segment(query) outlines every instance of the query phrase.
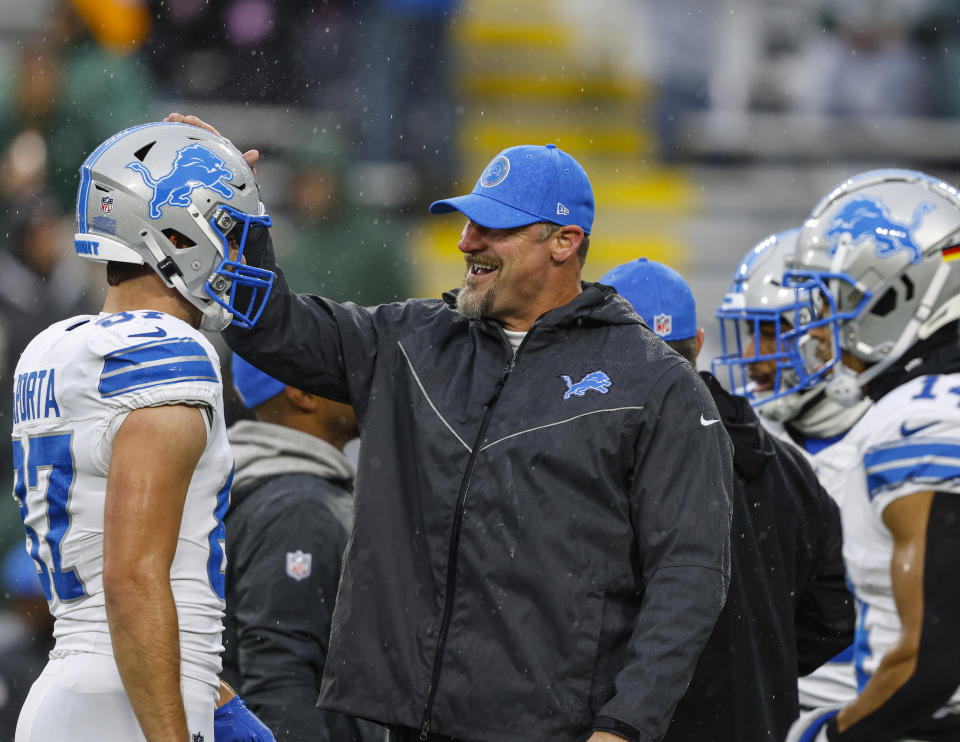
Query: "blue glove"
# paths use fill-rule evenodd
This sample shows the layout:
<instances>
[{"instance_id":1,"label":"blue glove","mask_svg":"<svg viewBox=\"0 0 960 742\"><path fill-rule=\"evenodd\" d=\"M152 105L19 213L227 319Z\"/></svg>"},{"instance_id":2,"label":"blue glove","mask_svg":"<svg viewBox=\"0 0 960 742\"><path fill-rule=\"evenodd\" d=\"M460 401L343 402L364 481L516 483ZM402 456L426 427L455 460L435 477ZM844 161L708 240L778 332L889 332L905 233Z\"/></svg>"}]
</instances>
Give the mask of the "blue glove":
<instances>
[{"instance_id":1,"label":"blue glove","mask_svg":"<svg viewBox=\"0 0 960 742\"><path fill-rule=\"evenodd\" d=\"M234 696L230 701L215 710L214 719L214 732L215 742L275 742L275 738L267 726L254 714L246 706L243 700L238 696Z\"/></svg>"},{"instance_id":2,"label":"blue glove","mask_svg":"<svg viewBox=\"0 0 960 742\"><path fill-rule=\"evenodd\" d=\"M791 727L786 738L785 742L828 742L827 731L827 725L838 713L839 707L829 707L827 708L818 708L801 714Z\"/></svg>"}]
</instances>

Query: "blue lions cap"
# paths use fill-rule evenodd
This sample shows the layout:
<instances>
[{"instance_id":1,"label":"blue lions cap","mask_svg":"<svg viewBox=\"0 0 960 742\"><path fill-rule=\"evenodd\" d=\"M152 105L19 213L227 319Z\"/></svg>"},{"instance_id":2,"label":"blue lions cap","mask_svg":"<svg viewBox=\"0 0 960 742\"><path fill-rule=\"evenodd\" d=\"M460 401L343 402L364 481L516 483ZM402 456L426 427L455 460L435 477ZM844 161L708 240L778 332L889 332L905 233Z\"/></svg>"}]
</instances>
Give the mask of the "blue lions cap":
<instances>
[{"instance_id":1,"label":"blue lions cap","mask_svg":"<svg viewBox=\"0 0 960 742\"><path fill-rule=\"evenodd\" d=\"M680 274L666 265L640 258L614 268L599 279L598 283L614 287L620 295L629 301L640 316L657 334L667 341L682 340L694 337L697 331L695 301L689 286Z\"/></svg>"},{"instance_id":2,"label":"blue lions cap","mask_svg":"<svg viewBox=\"0 0 960 742\"><path fill-rule=\"evenodd\" d=\"M564 225L578 225L589 235L594 217L594 202L592 189L586 173L575 159L552 144L543 146L523 145L505 149L491 161L481 175L471 194L437 201L430 205L430 212L436 214L459 211L481 226L496 229L507 229L544 221Z\"/></svg>"},{"instance_id":3,"label":"blue lions cap","mask_svg":"<svg viewBox=\"0 0 960 742\"><path fill-rule=\"evenodd\" d=\"M247 409L252 409L281 393L286 385L258 369L234 353L231 360L231 371L233 384L243 403Z\"/></svg>"}]
</instances>

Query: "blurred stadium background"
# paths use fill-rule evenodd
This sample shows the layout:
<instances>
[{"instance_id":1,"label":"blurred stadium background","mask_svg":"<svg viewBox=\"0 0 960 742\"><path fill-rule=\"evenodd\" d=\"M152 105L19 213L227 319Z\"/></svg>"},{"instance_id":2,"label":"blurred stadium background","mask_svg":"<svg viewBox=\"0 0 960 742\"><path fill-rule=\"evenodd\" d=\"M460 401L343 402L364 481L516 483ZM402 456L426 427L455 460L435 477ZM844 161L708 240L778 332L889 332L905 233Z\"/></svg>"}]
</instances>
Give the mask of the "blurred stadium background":
<instances>
[{"instance_id":1,"label":"blurred stadium background","mask_svg":"<svg viewBox=\"0 0 960 742\"><path fill-rule=\"evenodd\" d=\"M769 233L797 226L820 196L850 174L880 166L914 167L960 183L960 7L948 0L0 0L0 382L8 387L16 356L31 336L57 318L99 308L101 276L71 259L73 202L80 162L100 141L122 128L178 110L208 119L241 148L258 147L264 156L258 170L281 262L297 289L368 303L439 294L462 280L462 258L455 247L462 220L426 214L430 201L470 190L488 159L511 144L554 142L582 161L595 187L597 214L585 277L592 281L614 265L642 255L665 262L688 276L697 297L700 323L709 330L705 359L712 355L713 313L743 252ZM15 506L10 500L0 508L0 550L23 538ZM9 455L2 451L0 478L9 481ZM8 400L0 411L9 426Z\"/></svg>"}]
</instances>

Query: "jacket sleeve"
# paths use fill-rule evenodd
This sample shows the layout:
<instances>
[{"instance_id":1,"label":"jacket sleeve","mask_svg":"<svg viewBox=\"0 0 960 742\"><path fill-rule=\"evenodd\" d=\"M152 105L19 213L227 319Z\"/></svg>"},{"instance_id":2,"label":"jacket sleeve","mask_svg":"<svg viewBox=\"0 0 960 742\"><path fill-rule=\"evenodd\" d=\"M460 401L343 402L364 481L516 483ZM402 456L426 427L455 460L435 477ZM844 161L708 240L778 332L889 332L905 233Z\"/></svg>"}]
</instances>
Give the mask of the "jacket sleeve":
<instances>
[{"instance_id":1,"label":"jacket sleeve","mask_svg":"<svg viewBox=\"0 0 960 742\"><path fill-rule=\"evenodd\" d=\"M811 471L807 477L798 478L797 483L808 486L810 504L805 515L809 520L805 531L816 536L806 547L812 552L812 568L806 585L797 585L798 597L795 614L798 673L805 676L851 645L854 637L855 611L853 600L847 586L842 553L842 534L839 510L836 504L822 488Z\"/></svg>"},{"instance_id":2,"label":"jacket sleeve","mask_svg":"<svg viewBox=\"0 0 960 742\"><path fill-rule=\"evenodd\" d=\"M651 428L643 430L638 444L631 496L636 545L645 589L621 670L615 678L615 696L599 711L593 728L613 732L637 742L660 739L666 731L675 708L689 684L699 656L712 630L725 601L730 571L729 535L733 486L732 447L709 391L688 363L682 362L673 367L656 386L655 397L648 401Z\"/></svg>"},{"instance_id":3,"label":"jacket sleeve","mask_svg":"<svg viewBox=\"0 0 960 742\"><path fill-rule=\"evenodd\" d=\"M314 742L331 739L325 713L315 707L327 650L331 620L346 537L345 529L327 507L313 503L306 506L292 504L268 513L262 507L241 526L246 531L236 539L237 551L228 556L236 562L233 606L227 606L234 615L237 629L237 661L241 679L240 692L251 709L272 729L278 741L310 740Z\"/></svg>"},{"instance_id":4,"label":"jacket sleeve","mask_svg":"<svg viewBox=\"0 0 960 742\"><path fill-rule=\"evenodd\" d=\"M274 263L272 245L265 229L252 230L257 236L259 265L275 272L276 278L262 314L254 328L245 330L231 325L221 333L230 348L252 364L287 384L338 401L359 404L353 397L357 391L368 386L377 352L378 338L375 318L379 308L363 308L351 303L339 304L319 297L291 292L281 269Z\"/></svg>"}]
</instances>

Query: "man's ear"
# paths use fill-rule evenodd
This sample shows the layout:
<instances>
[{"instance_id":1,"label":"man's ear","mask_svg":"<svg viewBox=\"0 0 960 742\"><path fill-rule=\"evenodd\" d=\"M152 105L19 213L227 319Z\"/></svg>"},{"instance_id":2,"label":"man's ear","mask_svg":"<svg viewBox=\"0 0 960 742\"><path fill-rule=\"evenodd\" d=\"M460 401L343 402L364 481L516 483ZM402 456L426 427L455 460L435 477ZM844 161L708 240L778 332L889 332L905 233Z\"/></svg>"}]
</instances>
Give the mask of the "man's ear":
<instances>
[{"instance_id":1,"label":"man's ear","mask_svg":"<svg viewBox=\"0 0 960 742\"><path fill-rule=\"evenodd\" d=\"M551 236L549 245L550 255L554 261L561 264L575 256L584 238L584 232L582 228L576 225L569 225L561 228Z\"/></svg>"},{"instance_id":2,"label":"man's ear","mask_svg":"<svg viewBox=\"0 0 960 742\"><path fill-rule=\"evenodd\" d=\"M696 352L698 357L703 346L705 338L705 332L704 328L698 328L696 334Z\"/></svg>"},{"instance_id":3,"label":"man's ear","mask_svg":"<svg viewBox=\"0 0 960 742\"><path fill-rule=\"evenodd\" d=\"M303 412L312 412L317 409L318 403L318 398L314 395L290 386L286 386L283 392L285 396L292 405Z\"/></svg>"}]
</instances>

